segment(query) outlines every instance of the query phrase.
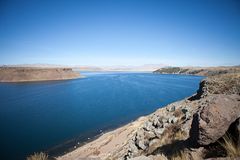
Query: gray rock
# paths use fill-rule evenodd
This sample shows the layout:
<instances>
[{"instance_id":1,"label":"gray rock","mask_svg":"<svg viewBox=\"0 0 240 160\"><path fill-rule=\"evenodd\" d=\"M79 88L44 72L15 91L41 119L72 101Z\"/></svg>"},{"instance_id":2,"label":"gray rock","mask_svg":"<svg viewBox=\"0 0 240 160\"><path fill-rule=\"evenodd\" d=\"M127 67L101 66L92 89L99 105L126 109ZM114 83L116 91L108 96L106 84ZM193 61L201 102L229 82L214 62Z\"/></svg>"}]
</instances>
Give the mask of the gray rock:
<instances>
[{"instance_id":1,"label":"gray rock","mask_svg":"<svg viewBox=\"0 0 240 160\"><path fill-rule=\"evenodd\" d=\"M152 130L153 128L152 123L150 121L146 121L148 122L145 122L143 128L148 131Z\"/></svg>"},{"instance_id":2,"label":"gray rock","mask_svg":"<svg viewBox=\"0 0 240 160\"><path fill-rule=\"evenodd\" d=\"M173 116L168 119L168 123L172 123L173 124L177 122L178 118L177 118L174 116Z\"/></svg>"},{"instance_id":3,"label":"gray rock","mask_svg":"<svg viewBox=\"0 0 240 160\"><path fill-rule=\"evenodd\" d=\"M192 119L191 118L191 113L187 110L189 109L183 108L182 111L183 115L184 113L183 119L188 120Z\"/></svg>"},{"instance_id":4,"label":"gray rock","mask_svg":"<svg viewBox=\"0 0 240 160\"><path fill-rule=\"evenodd\" d=\"M163 125L167 123L168 123L168 117L163 117L165 118L162 118Z\"/></svg>"},{"instance_id":5,"label":"gray rock","mask_svg":"<svg viewBox=\"0 0 240 160\"><path fill-rule=\"evenodd\" d=\"M147 147L146 143L145 145L145 140L143 139L138 139L137 138L136 143L140 149L141 148L143 150L145 150Z\"/></svg>"},{"instance_id":6,"label":"gray rock","mask_svg":"<svg viewBox=\"0 0 240 160\"><path fill-rule=\"evenodd\" d=\"M135 141L137 146L143 150L145 150L146 149L149 142L148 139L145 138L145 134L143 129L140 129L136 134L136 136Z\"/></svg>"},{"instance_id":7,"label":"gray rock","mask_svg":"<svg viewBox=\"0 0 240 160\"><path fill-rule=\"evenodd\" d=\"M149 146L152 146L160 143L160 139L154 139L149 142Z\"/></svg>"},{"instance_id":8,"label":"gray rock","mask_svg":"<svg viewBox=\"0 0 240 160\"><path fill-rule=\"evenodd\" d=\"M146 131L145 134L145 138L147 139L151 139L157 136L155 134L153 131Z\"/></svg>"},{"instance_id":9,"label":"gray rock","mask_svg":"<svg viewBox=\"0 0 240 160\"><path fill-rule=\"evenodd\" d=\"M164 127L163 126L162 122L161 122L159 117L157 117L153 119L153 125L155 128L159 127L160 128Z\"/></svg>"},{"instance_id":10,"label":"gray rock","mask_svg":"<svg viewBox=\"0 0 240 160\"><path fill-rule=\"evenodd\" d=\"M163 127L163 129L164 129L171 125L172 124L166 123L165 123Z\"/></svg>"},{"instance_id":11,"label":"gray rock","mask_svg":"<svg viewBox=\"0 0 240 160\"><path fill-rule=\"evenodd\" d=\"M164 130L164 128L159 128L154 130L155 134L159 137L163 134Z\"/></svg>"},{"instance_id":12,"label":"gray rock","mask_svg":"<svg viewBox=\"0 0 240 160\"><path fill-rule=\"evenodd\" d=\"M168 107L165 109L169 112L174 112L176 107L173 105Z\"/></svg>"},{"instance_id":13,"label":"gray rock","mask_svg":"<svg viewBox=\"0 0 240 160\"><path fill-rule=\"evenodd\" d=\"M132 140L129 141L129 146L132 153L138 153L138 149L137 146L136 146L134 141Z\"/></svg>"}]
</instances>

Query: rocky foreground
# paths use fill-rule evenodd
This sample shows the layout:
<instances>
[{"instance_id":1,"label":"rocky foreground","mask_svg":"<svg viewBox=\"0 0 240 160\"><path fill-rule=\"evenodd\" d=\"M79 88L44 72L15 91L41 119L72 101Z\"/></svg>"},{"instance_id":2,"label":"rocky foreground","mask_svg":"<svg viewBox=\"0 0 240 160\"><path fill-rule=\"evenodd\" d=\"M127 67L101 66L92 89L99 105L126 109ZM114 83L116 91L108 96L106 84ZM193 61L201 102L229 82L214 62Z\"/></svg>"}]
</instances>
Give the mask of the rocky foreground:
<instances>
[{"instance_id":1,"label":"rocky foreground","mask_svg":"<svg viewBox=\"0 0 240 160\"><path fill-rule=\"evenodd\" d=\"M27 67L0 67L0 82L20 82L39 81L43 81L58 80L62 80L73 79L81 77L79 73L78 72L74 72L71 68L45 68Z\"/></svg>"},{"instance_id":2,"label":"rocky foreground","mask_svg":"<svg viewBox=\"0 0 240 160\"><path fill-rule=\"evenodd\" d=\"M150 115L142 117L135 121L113 131L107 133L101 136L97 139L67 154L56 158L60 160L102 159L107 160L115 159L150 160L185 159L190 159L194 160L203 159L236 159L240 158L240 74L234 73L228 73L206 78L201 83L199 89L195 95L180 101L170 104L163 108L159 109Z\"/></svg>"}]
</instances>

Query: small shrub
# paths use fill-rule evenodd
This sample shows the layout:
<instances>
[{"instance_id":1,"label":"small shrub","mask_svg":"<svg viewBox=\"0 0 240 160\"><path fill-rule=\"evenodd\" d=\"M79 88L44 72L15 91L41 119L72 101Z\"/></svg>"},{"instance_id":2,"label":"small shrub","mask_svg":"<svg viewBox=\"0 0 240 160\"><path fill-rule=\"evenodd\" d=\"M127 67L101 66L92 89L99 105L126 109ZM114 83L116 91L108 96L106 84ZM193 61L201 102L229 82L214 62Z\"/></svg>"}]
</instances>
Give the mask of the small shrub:
<instances>
[{"instance_id":1,"label":"small shrub","mask_svg":"<svg viewBox=\"0 0 240 160\"><path fill-rule=\"evenodd\" d=\"M45 153L42 152L38 153L34 153L34 155L29 155L31 156L27 157L27 160L48 160L48 155Z\"/></svg>"}]
</instances>

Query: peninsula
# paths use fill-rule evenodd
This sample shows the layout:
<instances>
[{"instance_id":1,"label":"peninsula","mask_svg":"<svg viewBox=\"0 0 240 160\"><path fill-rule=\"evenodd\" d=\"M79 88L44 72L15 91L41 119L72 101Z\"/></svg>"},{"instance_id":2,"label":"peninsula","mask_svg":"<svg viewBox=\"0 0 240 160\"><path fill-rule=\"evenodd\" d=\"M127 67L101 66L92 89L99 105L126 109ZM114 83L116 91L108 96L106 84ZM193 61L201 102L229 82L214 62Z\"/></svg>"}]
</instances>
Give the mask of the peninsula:
<instances>
[{"instance_id":1,"label":"peninsula","mask_svg":"<svg viewBox=\"0 0 240 160\"><path fill-rule=\"evenodd\" d=\"M23 82L42 81L61 80L73 79L82 77L79 72L75 72L71 69L73 68L51 68L31 67L6 67L2 66L4 67L0 67L0 82Z\"/></svg>"}]
</instances>

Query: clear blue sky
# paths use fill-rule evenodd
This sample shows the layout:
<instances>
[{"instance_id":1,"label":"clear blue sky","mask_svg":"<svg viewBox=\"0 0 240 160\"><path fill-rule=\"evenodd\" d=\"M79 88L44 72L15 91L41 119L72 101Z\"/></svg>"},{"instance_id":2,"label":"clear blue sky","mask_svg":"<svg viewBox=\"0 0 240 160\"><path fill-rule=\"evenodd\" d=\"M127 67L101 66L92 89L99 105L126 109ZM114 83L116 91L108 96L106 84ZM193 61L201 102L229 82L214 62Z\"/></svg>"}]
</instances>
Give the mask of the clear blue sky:
<instances>
[{"instance_id":1,"label":"clear blue sky","mask_svg":"<svg viewBox=\"0 0 240 160\"><path fill-rule=\"evenodd\" d=\"M0 64L27 64L40 63L72 65L122 65L163 64L186 66L185 65L203 66L226 65L239 65L240 53L240 0L193 0L189 1L171 0L94 0L27 0L0 0Z\"/></svg>"}]
</instances>

